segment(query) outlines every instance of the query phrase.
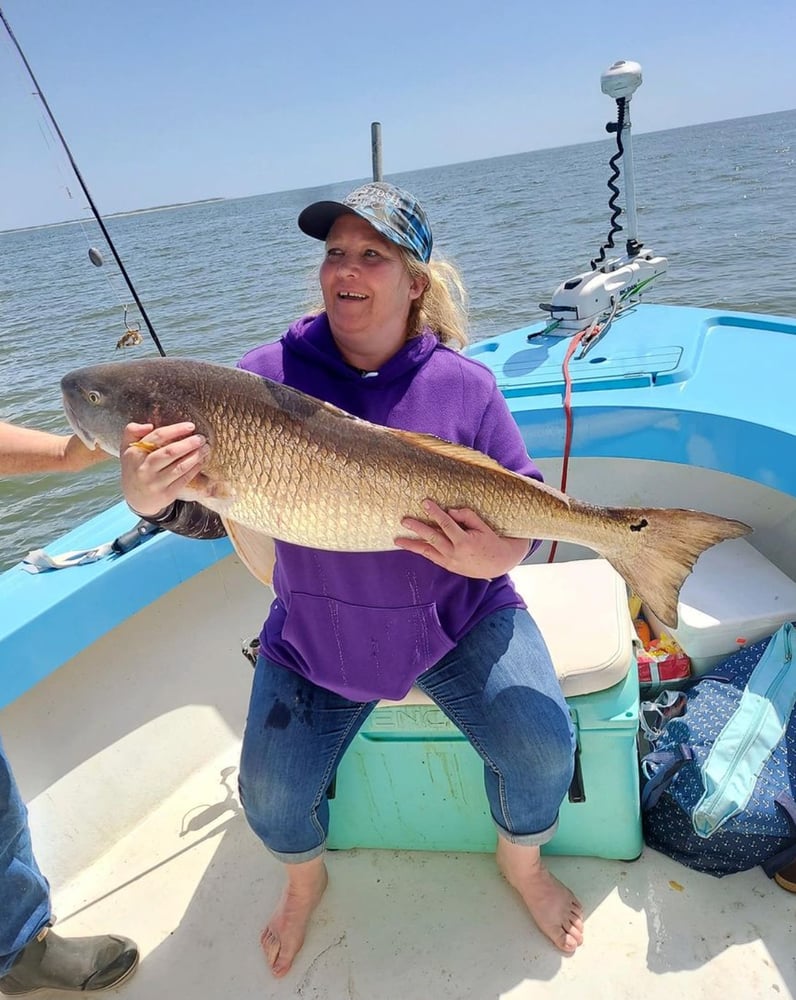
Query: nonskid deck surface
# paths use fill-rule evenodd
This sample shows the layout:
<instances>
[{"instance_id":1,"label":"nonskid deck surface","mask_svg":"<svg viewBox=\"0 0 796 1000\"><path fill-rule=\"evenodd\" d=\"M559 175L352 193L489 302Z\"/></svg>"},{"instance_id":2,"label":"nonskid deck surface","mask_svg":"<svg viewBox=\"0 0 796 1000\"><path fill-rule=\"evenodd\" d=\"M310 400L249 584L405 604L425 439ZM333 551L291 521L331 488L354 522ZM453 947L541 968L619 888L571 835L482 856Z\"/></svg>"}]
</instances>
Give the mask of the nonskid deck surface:
<instances>
[{"instance_id":1,"label":"nonskid deck surface","mask_svg":"<svg viewBox=\"0 0 796 1000\"><path fill-rule=\"evenodd\" d=\"M516 896L497 873L492 855L357 850L329 853L330 886L291 973L279 982L270 976L259 946L259 935L282 890L282 871L248 828L237 797L237 766L252 671L239 650L262 618L262 590L232 556L186 582L119 626L1 712L0 729L31 809L33 841L44 870L52 880L58 931L69 936L117 931L138 941L143 959L135 975L116 992L127 1000L266 1000L295 996L310 1000L511 1000L595 997L655 1000L676 996L722 1000L796 997L793 914L795 899L757 870L719 880L693 872L650 850L634 863L549 856L549 868L583 900L587 940L574 957L562 957L537 930ZM39 719L48 720L46 751L40 739ZM82 870L75 857L94 858Z\"/></svg>"},{"instance_id":2,"label":"nonskid deck surface","mask_svg":"<svg viewBox=\"0 0 796 1000\"><path fill-rule=\"evenodd\" d=\"M551 870L580 896L586 911L586 941L575 957L561 957L534 927L515 894L497 874L492 855L367 851L329 853L330 885L292 972L280 982L270 976L259 948L259 934L280 893L282 873L248 828L236 794L237 746L195 774L142 823L71 884L53 887L59 932L70 935L117 930L138 940L143 957L136 975L117 992L128 1000L180 997L195 1000L300 997L311 1000L523 1000L543 994L547 997L664 998L787 998L796 996L796 961L793 948L794 898L757 870L719 880L693 872L648 849L635 863L554 857L546 859Z\"/></svg>"}]
</instances>

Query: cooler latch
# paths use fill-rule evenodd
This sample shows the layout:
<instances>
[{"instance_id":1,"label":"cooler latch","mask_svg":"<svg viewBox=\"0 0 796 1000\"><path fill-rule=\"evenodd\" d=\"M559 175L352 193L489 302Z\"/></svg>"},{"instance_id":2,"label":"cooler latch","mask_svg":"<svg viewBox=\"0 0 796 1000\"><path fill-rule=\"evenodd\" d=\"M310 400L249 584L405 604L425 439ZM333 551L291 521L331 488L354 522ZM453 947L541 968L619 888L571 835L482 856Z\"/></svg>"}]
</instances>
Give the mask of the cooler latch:
<instances>
[{"instance_id":1,"label":"cooler latch","mask_svg":"<svg viewBox=\"0 0 796 1000\"><path fill-rule=\"evenodd\" d=\"M568 793L568 800L572 803L581 803L586 801L581 765L580 747L576 746L574 758L574 771L573 776Z\"/></svg>"}]
</instances>

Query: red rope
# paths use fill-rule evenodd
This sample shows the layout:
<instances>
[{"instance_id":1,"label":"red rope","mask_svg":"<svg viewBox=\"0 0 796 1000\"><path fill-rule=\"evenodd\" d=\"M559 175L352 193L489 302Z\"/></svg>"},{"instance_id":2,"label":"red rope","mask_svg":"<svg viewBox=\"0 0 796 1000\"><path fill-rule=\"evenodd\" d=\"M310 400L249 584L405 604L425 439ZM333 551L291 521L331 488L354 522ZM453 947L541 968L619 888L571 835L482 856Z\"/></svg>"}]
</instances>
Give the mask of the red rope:
<instances>
[{"instance_id":1,"label":"red rope","mask_svg":"<svg viewBox=\"0 0 796 1000\"><path fill-rule=\"evenodd\" d=\"M565 388L563 406L565 416L566 428L560 490L566 492L569 462L573 432L573 417L571 405L572 381L569 366L570 359L581 342L585 340L586 342L599 332L599 326L595 325L584 329L573 336L568 347L562 366ZM553 540L547 562L550 563L554 561L558 542Z\"/></svg>"}]
</instances>

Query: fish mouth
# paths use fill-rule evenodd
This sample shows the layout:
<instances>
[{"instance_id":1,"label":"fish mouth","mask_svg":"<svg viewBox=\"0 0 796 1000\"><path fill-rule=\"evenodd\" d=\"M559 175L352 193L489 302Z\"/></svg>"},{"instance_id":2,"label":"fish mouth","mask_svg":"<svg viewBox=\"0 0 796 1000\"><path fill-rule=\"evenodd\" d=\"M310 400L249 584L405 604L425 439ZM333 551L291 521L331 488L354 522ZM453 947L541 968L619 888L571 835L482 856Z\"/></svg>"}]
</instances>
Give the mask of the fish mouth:
<instances>
[{"instance_id":1,"label":"fish mouth","mask_svg":"<svg viewBox=\"0 0 796 1000\"><path fill-rule=\"evenodd\" d=\"M68 421L72 429L84 445L92 451L99 441L82 425L79 414L79 408L74 403L81 399L81 392L78 380L74 377L76 373L70 373L61 378L61 388L63 408Z\"/></svg>"},{"instance_id":2,"label":"fish mouth","mask_svg":"<svg viewBox=\"0 0 796 1000\"><path fill-rule=\"evenodd\" d=\"M63 407L68 421L72 429L84 445L92 451L98 443L97 439L86 431L81 425L77 414L68 396L64 391L63 396Z\"/></svg>"}]
</instances>

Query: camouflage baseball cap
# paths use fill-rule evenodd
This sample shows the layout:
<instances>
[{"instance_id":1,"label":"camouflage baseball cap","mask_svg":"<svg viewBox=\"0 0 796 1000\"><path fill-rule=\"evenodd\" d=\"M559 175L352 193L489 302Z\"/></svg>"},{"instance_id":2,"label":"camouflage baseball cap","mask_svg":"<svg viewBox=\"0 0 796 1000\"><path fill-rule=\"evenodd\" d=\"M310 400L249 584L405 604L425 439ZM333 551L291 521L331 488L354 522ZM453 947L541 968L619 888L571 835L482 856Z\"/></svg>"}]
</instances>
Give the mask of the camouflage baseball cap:
<instances>
[{"instance_id":1,"label":"camouflage baseball cap","mask_svg":"<svg viewBox=\"0 0 796 1000\"><path fill-rule=\"evenodd\" d=\"M330 201L321 201L311 204L301 212L298 218L298 226L307 235L320 240L325 240L333 224L340 215L348 213L358 215L369 223L384 237L406 249L418 259L427 263L430 259L432 247L432 235L425 212L417 200L409 193L393 185L382 182L373 182L364 185L351 192L342 202Z\"/></svg>"}]
</instances>

